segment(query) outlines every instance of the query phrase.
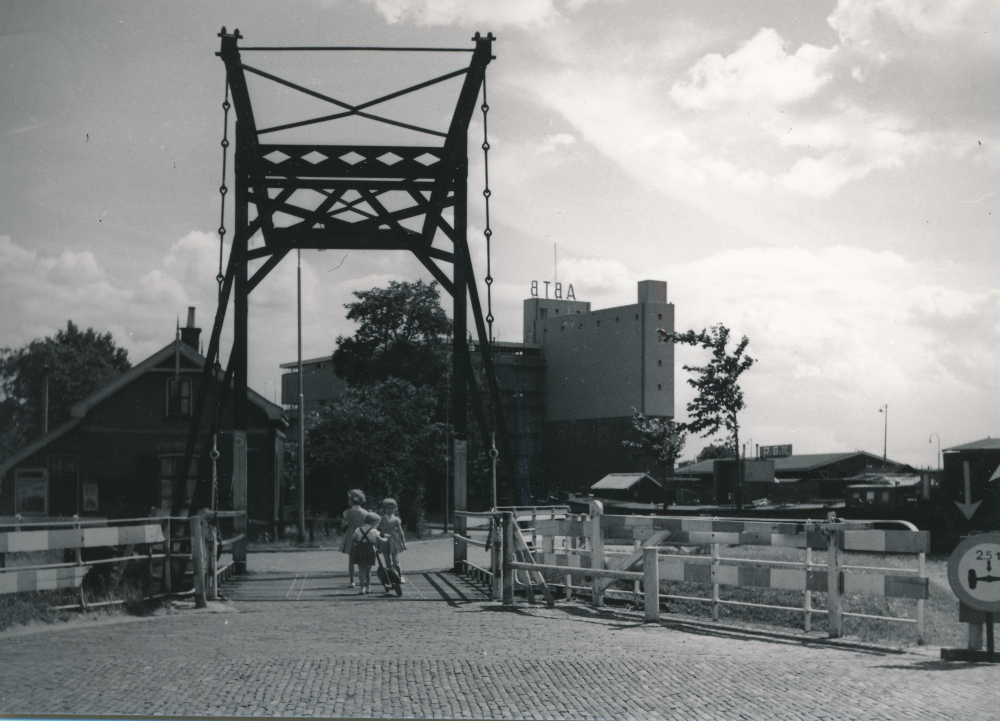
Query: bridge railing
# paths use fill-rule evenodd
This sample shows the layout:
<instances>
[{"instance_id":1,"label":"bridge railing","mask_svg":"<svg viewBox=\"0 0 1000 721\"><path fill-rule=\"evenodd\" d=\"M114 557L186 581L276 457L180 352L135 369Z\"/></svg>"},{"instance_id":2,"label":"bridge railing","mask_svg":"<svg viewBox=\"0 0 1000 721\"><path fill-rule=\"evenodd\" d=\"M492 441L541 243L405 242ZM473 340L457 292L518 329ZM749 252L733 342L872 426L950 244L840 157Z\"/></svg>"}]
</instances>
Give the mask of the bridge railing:
<instances>
[{"instance_id":1,"label":"bridge railing","mask_svg":"<svg viewBox=\"0 0 1000 721\"><path fill-rule=\"evenodd\" d=\"M644 589L657 588L656 599L680 599L711 604L712 619L718 619L720 605L753 606L803 614L805 630L810 630L813 614L827 614L830 637L842 636L844 617L875 618L884 621L916 624L919 643L924 640L924 602L928 598L929 584L925 570L925 555L929 550L929 535L905 522L843 522L835 519L794 521L778 520L604 515L600 502L594 502L589 515L567 515L563 518L536 520L535 529L542 542L530 551L531 559L518 560L505 550L503 569L510 572L513 590L513 573L530 566L561 586L567 599L575 592L590 595L593 605L602 605L604 595L645 596L644 603L650 609L652 594L646 594ZM850 595L915 600L917 618L881 616L846 611L844 601ZM720 595L721 587L758 588L803 592L802 606L783 606L724 599ZM905 554L916 559L916 568L892 568L885 565L859 566L844 564L844 552L863 552L867 554ZM794 549L804 554L799 561L723 555L723 548L753 548L772 547ZM607 571L631 573L634 566L648 563L647 550L656 547L657 585L635 576L608 576ZM692 596L666 592L674 582L710 588L710 596ZM664 547L700 547L711 554L698 556L669 553ZM609 588L615 579L634 581L632 592ZM814 593L825 594L827 609L813 607ZM814 558L814 552L825 552L825 561ZM589 585L575 585L574 580L590 579Z\"/></svg>"},{"instance_id":2,"label":"bridge railing","mask_svg":"<svg viewBox=\"0 0 1000 721\"><path fill-rule=\"evenodd\" d=\"M175 595L173 572L179 561L182 574L189 561L195 561L196 553L184 551L194 538L196 527L206 529L202 535L211 545L211 556L206 552L201 555L202 560L209 559L204 565L206 585L215 591L220 577L225 578L232 570L232 563L218 567L219 549L229 548L242 538L242 533L224 540L212 526L217 526L219 518L242 516L245 512L218 512L202 517L203 526L198 523L200 516L160 516L124 519L87 519L57 520L16 517L10 521L0 521L0 594L63 589L77 589L80 609L88 607L83 592L83 580L92 567L116 563L114 577L119 580L129 562L145 562L147 597L151 600ZM11 555L60 550L73 552L74 560L60 563L8 563ZM83 560L84 549L111 549L115 555L108 558ZM159 567L160 594L154 594L154 565ZM122 601L108 601L98 605Z\"/></svg>"}]
</instances>

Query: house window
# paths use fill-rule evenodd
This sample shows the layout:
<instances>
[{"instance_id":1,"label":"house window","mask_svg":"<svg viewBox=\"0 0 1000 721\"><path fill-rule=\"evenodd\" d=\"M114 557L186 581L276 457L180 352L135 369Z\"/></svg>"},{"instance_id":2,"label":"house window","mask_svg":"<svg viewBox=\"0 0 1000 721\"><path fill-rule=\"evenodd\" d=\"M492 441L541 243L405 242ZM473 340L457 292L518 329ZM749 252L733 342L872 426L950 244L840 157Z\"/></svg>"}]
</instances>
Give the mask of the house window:
<instances>
[{"instance_id":1,"label":"house window","mask_svg":"<svg viewBox=\"0 0 1000 721\"><path fill-rule=\"evenodd\" d=\"M48 515L48 472L44 469L17 469L15 475L15 513L25 515Z\"/></svg>"},{"instance_id":2,"label":"house window","mask_svg":"<svg viewBox=\"0 0 1000 721\"><path fill-rule=\"evenodd\" d=\"M174 482L180 479L180 469L183 462L182 456L160 456L159 462L160 508L170 508L172 503L172 491ZM186 489L185 501L190 503L195 488L197 467L197 459L193 458L190 465L186 481Z\"/></svg>"},{"instance_id":3,"label":"house window","mask_svg":"<svg viewBox=\"0 0 1000 721\"><path fill-rule=\"evenodd\" d=\"M191 413L191 380L186 378L170 378L167 382L167 415L174 417L190 417Z\"/></svg>"},{"instance_id":4,"label":"house window","mask_svg":"<svg viewBox=\"0 0 1000 721\"><path fill-rule=\"evenodd\" d=\"M82 512L96 512L99 510L98 495L98 485L95 483L85 483L82 487Z\"/></svg>"}]
</instances>

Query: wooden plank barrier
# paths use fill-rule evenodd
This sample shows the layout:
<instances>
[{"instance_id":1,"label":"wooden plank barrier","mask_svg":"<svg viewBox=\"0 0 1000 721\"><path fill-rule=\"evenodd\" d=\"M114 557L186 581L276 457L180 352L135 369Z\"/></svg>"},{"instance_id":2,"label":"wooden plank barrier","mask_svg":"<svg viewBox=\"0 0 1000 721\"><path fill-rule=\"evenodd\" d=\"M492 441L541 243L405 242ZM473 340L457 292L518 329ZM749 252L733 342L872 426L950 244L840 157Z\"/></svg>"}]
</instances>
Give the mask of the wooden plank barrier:
<instances>
[{"instance_id":1,"label":"wooden plank barrier","mask_svg":"<svg viewBox=\"0 0 1000 721\"><path fill-rule=\"evenodd\" d=\"M646 546L699 546L712 550L709 556L656 555L659 581L712 586L712 598L689 597L660 594L664 597L711 602L715 619L720 604L760 606L803 613L807 631L814 613L828 614L830 636L842 636L844 615L918 624L918 640L923 643L923 605L929 594L929 581L925 576L924 559L931 545L928 531L874 528L875 522L837 521L807 521L604 515L598 501L592 504L591 514L536 520L535 531L541 540L533 560L548 573L550 581L564 586L567 599L584 588L573 585L572 576L591 578L592 604L600 606L603 594L615 577L607 570L625 571L640 561L648 562ZM917 618L876 617L843 611L844 596L864 596L916 600ZM803 592L806 600L802 607L778 606L723 600L719 595L719 587L763 588ZM845 551L879 554L905 554L918 556L917 569L845 566L842 557ZM724 558L718 549L738 546L802 549L806 554L802 562L776 561L760 558ZM812 608L812 593L826 593L828 610ZM827 564L815 563L812 551L826 551ZM629 552L608 555L605 547L629 547Z\"/></svg>"},{"instance_id":2,"label":"wooden plank barrier","mask_svg":"<svg viewBox=\"0 0 1000 721\"><path fill-rule=\"evenodd\" d=\"M0 574L0 594L15 593L34 591L54 590L62 588L80 588L84 577L92 566L86 565L46 569L30 569L26 570L10 569Z\"/></svg>"},{"instance_id":3,"label":"wooden plank barrier","mask_svg":"<svg viewBox=\"0 0 1000 721\"><path fill-rule=\"evenodd\" d=\"M159 522L122 526L106 526L86 527L80 522L75 522L81 525L66 529L20 530L0 533L0 553L18 553L57 550L77 550L77 565L30 566L0 568L0 594L53 590L64 588L82 589L83 579L94 564L84 564L80 559L80 549L116 546L124 546L130 548L137 544L158 544L166 542ZM85 606L81 589L81 609Z\"/></svg>"},{"instance_id":4,"label":"wooden plank barrier","mask_svg":"<svg viewBox=\"0 0 1000 721\"><path fill-rule=\"evenodd\" d=\"M89 548L137 544L163 543L165 539L159 523L128 526L112 526L50 530L0 532L0 553L30 552L51 550Z\"/></svg>"}]
</instances>

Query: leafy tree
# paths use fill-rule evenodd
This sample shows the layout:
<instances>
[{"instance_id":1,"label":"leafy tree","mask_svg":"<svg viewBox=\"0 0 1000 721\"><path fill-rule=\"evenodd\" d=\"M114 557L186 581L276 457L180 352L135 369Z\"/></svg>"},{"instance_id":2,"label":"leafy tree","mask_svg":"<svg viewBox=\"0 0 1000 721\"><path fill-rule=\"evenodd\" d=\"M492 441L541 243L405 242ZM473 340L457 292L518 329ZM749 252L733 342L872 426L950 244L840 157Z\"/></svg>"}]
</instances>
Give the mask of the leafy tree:
<instances>
[{"instance_id":1,"label":"leafy tree","mask_svg":"<svg viewBox=\"0 0 1000 721\"><path fill-rule=\"evenodd\" d=\"M724 443L719 444L710 444L705 446L698 454L695 462L700 462L705 460L735 458L732 448Z\"/></svg>"},{"instance_id":2,"label":"leafy tree","mask_svg":"<svg viewBox=\"0 0 1000 721\"><path fill-rule=\"evenodd\" d=\"M665 481L682 451L686 441L686 435L682 424L676 423L671 419L656 417L648 417L633 408L633 427L639 438L638 440L625 440L622 445L632 450L638 455L654 457L661 482Z\"/></svg>"},{"instance_id":3,"label":"leafy tree","mask_svg":"<svg viewBox=\"0 0 1000 721\"><path fill-rule=\"evenodd\" d=\"M693 331L671 334L660 329L661 341L697 346L710 351L713 355L706 366L683 366L684 370L696 374L686 382L698 391L693 401L687 405L687 411L691 419L683 425L686 430L708 437L724 429L729 433L728 443L732 451L732 457L739 458L739 428L738 415L745 407L744 396L739 384L739 377L755 363L755 359L744 354L749 341L745 335L730 354L727 348L731 331L720 323L697 334ZM737 509L742 510L743 480L743 470L741 462L739 466L736 496Z\"/></svg>"},{"instance_id":4,"label":"leafy tree","mask_svg":"<svg viewBox=\"0 0 1000 721\"><path fill-rule=\"evenodd\" d=\"M347 318L361 324L353 337L338 336L333 358L335 373L352 385L371 384L392 377L406 380L416 386L443 387L447 372L447 352L443 336L451 328L451 324L440 304L440 297L436 282L427 284L420 280L414 282L390 282L389 287L353 292L360 301L344 304L348 311Z\"/></svg>"},{"instance_id":5,"label":"leafy tree","mask_svg":"<svg viewBox=\"0 0 1000 721\"><path fill-rule=\"evenodd\" d=\"M337 515L347 506L346 493L352 488L360 488L365 492L372 507L385 497L394 497L400 502L401 515L411 528L417 529L423 524L424 494L429 474L437 472L444 452L445 432L444 425L433 421L437 401L431 389L425 386L418 387L405 380L390 378L361 387L350 387L317 417L309 430L306 457L306 485L307 503L313 512L322 511Z\"/></svg>"},{"instance_id":6,"label":"leafy tree","mask_svg":"<svg viewBox=\"0 0 1000 721\"><path fill-rule=\"evenodd\" d=\"M59 330L55 336L33 341L20 349L0 348L0 458L5 458L18 448L42 434L44 425L43 399L46 373L49 379L48 418L50 429L69 419L71 407L91 393L113 380L131 367L126 349L117 347L110 333L100 335L91 328L82 332L72 321L68 321L66 330Z\"/></svg>"}]
</instances>

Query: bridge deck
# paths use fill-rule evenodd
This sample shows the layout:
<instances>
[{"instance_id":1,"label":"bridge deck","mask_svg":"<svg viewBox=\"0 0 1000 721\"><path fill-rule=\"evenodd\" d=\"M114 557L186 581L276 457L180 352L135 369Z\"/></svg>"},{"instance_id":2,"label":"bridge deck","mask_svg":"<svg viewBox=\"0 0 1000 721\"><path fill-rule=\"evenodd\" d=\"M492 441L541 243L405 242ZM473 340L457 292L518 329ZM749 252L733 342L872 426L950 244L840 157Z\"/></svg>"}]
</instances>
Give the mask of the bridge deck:
<instances>
[{"instance_id":1,"label":"bridge deck","mask_svg":"<svg viewBox=\"0 0 1000 721\"><path fill-rule=\"evenodd\" d=\"M445 602L452 606L473 601L481 601L487 598L483 588L456 574L442 571L427 571L405 575L406 583L402 584L403 596L396 596L395 592L385 593L383 586L373 578L371 593L362 596L359 588L349 588L346 572L278 572L246 574L232 578L220 588L220 594L237 603L247 602L276 601L338 603L410 603L416 601Z\"/></svg>"}]
</instances>

